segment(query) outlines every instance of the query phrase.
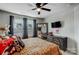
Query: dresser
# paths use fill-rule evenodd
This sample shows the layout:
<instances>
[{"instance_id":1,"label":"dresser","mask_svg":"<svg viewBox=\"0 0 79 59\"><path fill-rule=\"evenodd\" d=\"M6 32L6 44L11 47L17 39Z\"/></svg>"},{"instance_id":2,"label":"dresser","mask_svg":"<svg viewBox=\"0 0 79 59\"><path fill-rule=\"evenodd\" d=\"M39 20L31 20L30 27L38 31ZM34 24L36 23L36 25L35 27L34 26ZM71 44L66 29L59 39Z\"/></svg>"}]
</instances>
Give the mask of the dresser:
<instances>
[{"instance_id":1,"label":"dresser","mask_svg":"<svg viewBox=\"0 0 79 59\"><path fill-rule=\"evenodd\" d=\"M43 39L56 44L59 45L60 49L64 51L68 50L67 49L67 40L68 38L67 37L55 36L47 35L43 35L42 38ZM44 37L43 38L43 36L44 36Z\"/></svg>"}]
</instances>

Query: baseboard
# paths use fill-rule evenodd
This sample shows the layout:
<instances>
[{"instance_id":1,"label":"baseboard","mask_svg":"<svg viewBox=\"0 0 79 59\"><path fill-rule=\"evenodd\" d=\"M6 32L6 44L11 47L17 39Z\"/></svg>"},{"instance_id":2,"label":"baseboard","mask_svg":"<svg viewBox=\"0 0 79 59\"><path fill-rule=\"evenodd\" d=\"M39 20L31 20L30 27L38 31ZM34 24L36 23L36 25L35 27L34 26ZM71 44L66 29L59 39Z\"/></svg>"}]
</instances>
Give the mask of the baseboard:
<instances>
[{"instance_id":1,"label":"baseboard","mask_svg":"<svg viewBox=\"0 0 79 59\"><path fill-rule=\"evenodd\" d=\"M78 54L77 53L76 49L68 49L66 50L74 54Z\"/></svg>"}]
</instances>

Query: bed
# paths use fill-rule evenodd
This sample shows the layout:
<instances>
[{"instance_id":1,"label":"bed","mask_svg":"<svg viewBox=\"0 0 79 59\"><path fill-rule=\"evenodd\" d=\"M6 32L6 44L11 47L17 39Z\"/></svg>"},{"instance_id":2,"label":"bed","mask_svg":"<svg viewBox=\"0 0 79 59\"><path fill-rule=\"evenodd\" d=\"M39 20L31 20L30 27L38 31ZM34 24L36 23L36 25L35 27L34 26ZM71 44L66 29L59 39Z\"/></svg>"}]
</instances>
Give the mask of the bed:
<instances>
[{"instance_id":1,"label":"bed","mask_svg":"<svg viewBox=\"0 0 79 59\"><path fill-rule=\"evenodd\" d=\"M20 52L16 52L12 55L60 55L61 53L58 45L57 45L53 43L51 43L47 41L43 40L39 38L31 38L27 39L23 39L23 41L25 44L25 48L23 48Z\"/></svg>"}]
</instances>

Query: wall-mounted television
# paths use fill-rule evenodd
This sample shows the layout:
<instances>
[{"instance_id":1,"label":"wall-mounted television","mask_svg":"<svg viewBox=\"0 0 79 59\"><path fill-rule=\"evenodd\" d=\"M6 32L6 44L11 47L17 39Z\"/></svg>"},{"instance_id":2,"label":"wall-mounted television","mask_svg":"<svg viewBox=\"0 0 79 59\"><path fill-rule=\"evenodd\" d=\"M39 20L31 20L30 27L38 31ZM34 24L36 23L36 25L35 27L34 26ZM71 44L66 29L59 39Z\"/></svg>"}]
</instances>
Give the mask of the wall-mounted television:
<instances>
[{"instance_id":1,"label":"wall-mounted television","mask_svg":"<svg viewBox=\"0 0 79 59\"><path fill-rule=\"evenodd\" d=\"M51 23L51 27L54 28L59 28L63 25L61 25L61 21L59 21Z\"/></svg>"}]
</instances>

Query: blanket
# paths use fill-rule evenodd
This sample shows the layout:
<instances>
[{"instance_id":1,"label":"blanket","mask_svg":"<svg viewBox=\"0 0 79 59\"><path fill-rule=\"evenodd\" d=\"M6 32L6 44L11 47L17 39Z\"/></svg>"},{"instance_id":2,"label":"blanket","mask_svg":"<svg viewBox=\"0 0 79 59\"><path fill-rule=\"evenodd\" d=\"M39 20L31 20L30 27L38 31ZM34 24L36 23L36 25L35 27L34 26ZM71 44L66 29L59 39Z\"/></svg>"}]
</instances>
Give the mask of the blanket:
<instances>
[{"instance_id":1,"label":"blanket","mask_svg":"<svg viewBox=\"0 0 79 59\"><path fill-rule=\"evenodd\" d=\"M6 48L7 47L11 45L12 44L13 44L14 39L13 38L9 38L9 39L0 40L0 56Z\"/></svg>"},{"instance_id":2,"label":"blanket","mask_svg":"<svg viewBox=\"0 0 79 59\"><path fill-rule=\"evenodd\" d=\"M25 44L25 48L19 52L16 52L12 55L60 55L61 53L58 45L55 44L41 39L39 38L32 38L28 39L23 39L23 41Z\"/></svg>"}]
</instances>

